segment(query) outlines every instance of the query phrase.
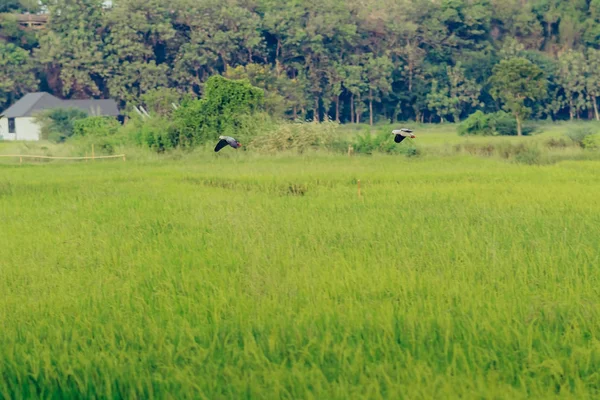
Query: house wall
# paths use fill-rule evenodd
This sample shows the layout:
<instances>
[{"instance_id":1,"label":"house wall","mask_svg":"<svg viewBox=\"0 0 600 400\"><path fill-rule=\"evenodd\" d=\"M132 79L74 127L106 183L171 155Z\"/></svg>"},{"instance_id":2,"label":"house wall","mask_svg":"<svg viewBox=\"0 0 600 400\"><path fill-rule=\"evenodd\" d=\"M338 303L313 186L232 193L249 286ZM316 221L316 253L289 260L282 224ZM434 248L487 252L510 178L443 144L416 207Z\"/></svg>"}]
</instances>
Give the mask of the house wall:
<instances>
[{"instance_id":1,"label":"house wall","mask_svg":"<svg viewBox=\"0 0 600 400\"><path fill-rule=\"evenodd\" d=\"M31 117L24 117L15 119L16 131L16 140L32 141L36 141L40 140L40 129L39 124L35 123L35 119Z\"/></svg>"},{"instance_id":2,"label":"house wall","mask_svg":"<svg viewBox=\"0 0 600 400\"><path fill-rule=\"evenodd\" d=\"M8 119L3 117L0 121L0 140L14 140L14 134L9 134L8 131Z\"/></svg>"},{"instance_id":3,"label":"house wall","mask_svg":"<svg viewBox=\"0 0 600 400\"><path fill-rule=\"evenodd\" d=\"M30 117L15 118L15 128L16 134L12 134L8 133L8 118L5 117L0 120L0 138L3 140L13 140L34 141L38 141L40 138L40 127L34 122L34 118Z\"/></svg>"}]
</instances>

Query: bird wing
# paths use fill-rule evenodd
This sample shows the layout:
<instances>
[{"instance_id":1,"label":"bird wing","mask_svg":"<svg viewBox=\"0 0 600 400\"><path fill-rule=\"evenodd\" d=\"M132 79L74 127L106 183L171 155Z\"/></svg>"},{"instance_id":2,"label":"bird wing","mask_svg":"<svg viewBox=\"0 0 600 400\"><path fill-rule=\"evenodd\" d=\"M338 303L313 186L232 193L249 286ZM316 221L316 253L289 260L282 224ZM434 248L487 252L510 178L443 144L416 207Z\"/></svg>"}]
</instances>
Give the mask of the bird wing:
<instances>
[{"instance_id":1,"label":"bird wing","mask_svg":"<svg viewBox=\"0 0 600 400\"><path fill-rule=\"evenodd\" d=\"M396 134L394 138L394 141L397 143L401 143L405 138L406 137L399 134Z\"/></svg>"},{"instance_id":2,"label":"bird wing","mask_svg":"<svg viewBox=\"0 0 600 400\"><path fill-rule=\"evenodd\" d=\"M215 147L214 151L217 152L220 150L224 147L228 145L228 143L225 139L221 139L217 144Z\"/></svg>"},{"instance_id":3,"label":"bird wing","mask_svg":"<svg viewBox=\"0 0 600 400\"><path fill-rule=\"evenodd\" d=\"M402 128L401 130L402 132L411 133L413 132L413 130L405 128Z\"/></svg>"},{"instance_id":4,"label":"bird wing","mask_svg":"<svg viewBox=\"0 0 600 400\"><path fill-rule=\"evenodd\" d=\"M0 120L5 117L4 116L3 114L0 114Z\"/></svg>"}]
</instances>

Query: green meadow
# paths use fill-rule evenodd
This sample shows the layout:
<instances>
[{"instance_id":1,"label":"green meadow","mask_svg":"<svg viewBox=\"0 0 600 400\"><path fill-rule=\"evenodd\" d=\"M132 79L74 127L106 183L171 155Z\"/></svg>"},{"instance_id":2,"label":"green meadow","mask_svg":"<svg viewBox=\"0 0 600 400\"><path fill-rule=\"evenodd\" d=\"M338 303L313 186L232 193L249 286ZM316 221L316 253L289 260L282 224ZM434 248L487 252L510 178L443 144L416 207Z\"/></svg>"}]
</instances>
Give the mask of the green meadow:
<instances>
[{"instance_id":1,"label":"green meadow","mask_svg":"<svg viewBox=\"0 0 600 400\"><path fill-rule=\"evenodd\" d=\"M543 150L539 163L524 163L497 155L479 156L455 145L471 143L530 142L543 147L544 141L562 134L558 129L535 137L464 139L441 129L426 131L401 146L419 146L421 156L319 153L266 155L228 149L218 154L205 151L159 155L133 153L123 160L28 162L0 158L0 399L44 398L345 399L588 399L600 397L600 160L575 147ZM40 145L2 144L0 153L42 151Z\"/></svg>"}]
</instances>

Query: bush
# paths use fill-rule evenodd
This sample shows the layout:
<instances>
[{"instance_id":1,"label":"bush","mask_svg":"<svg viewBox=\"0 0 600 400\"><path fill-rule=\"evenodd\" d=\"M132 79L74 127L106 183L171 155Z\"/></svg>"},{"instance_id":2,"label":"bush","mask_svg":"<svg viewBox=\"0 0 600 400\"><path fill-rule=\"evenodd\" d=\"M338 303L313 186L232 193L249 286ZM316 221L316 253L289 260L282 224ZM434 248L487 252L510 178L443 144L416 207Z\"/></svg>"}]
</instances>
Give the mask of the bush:
<instances>
[{"instance_id":1,"label":"bush","mask_svg":"<svg viewBox=\"0 0 600 400\"><path fill-rule=\"evenodd\" d=\"M373 135L367 132L362 135L357 135L357 140L354 146L355 152L361 154L371 154L375 152L390 154L394 153L397 154L403 154L410 157L419 155L419 152L417 148L410 146L406 146L400 145L394 142L393 137L389 132L380 132L379 134ZM401 144L406 143L407 139Z\"/></svg>"},{"instance_id":2,"label":"bush","mask_svg":"<svg viewBox=\"0 0 600 400\"><path fill-rule=\"evenodd\" d=\"M501 135L512 136L517 135L517 126L516 119L511 115L503 111L489 114L485 114L481 111L477 111L470 116L458 126L458 134L462 136L467 135L479 135L483 136L496 135ZM524 122L522 128L523 135L530 135L536 131L536 126L530 122Z\"/></svg>"},{"instance_id":3,"label":"bush","mask_svg":"<svg viewBox=\"0 0 600 400\"><path fill-rule=\"evenodd\" d=\"M166 119L158 117L153 117L147 120L136 120L132 121L134 125L135 133L133 136L136 143L147 147L157 152L163 152L167 150L175 148L179 145L179 137L173 128L173 123Z\"/></svg>"},{"instance_id":4,"label":"bush","mask_svg":"<svg viewBox=\"0 0 600 400\"><path fill-rule=\"evenodd\" d=\"M522 143L518 144L520 145L515 146L514 153L514 160L519 163L531 165L539 164L541 160L541 153L540 149L534 146L526 146Z\"/></svg>"},{"instance_id":5,"label":"bush","mask_svg":"<svg viewBox=\"0 0 600 400\"><path fill-rule=\"evenodd\" d=\"M148 91L141 96L141 100L146 110L152 115L166 117L171 115L174 111L172 104L178 104L184 99L188 101L192 99L189 96L180 94L175 88L160 88L158 89L153 89Z\"/></svg>"},{"instance_id":6,"label":"bush","mask_svg":"<svg viewBox=\"0 0 600 400\"><path fill-rule=\"evenodd\" d=\"M570 139L576 144L583 148L587 147L585 144L587 137L594 135L598 132L598 127L590 124L590 125L574 127L564 135Z\"/></svg>"},{"instance_id":7,"label":"bush","mask_svg":"<svg viewBox=\"0 0 600 400\"><path fill-rule=\"evenodd\" d=\"M588 150L591 150L596 151L600 150L600 134L596 133L597 134L592 134L585 137L582 142L584 148Z\"/></svg>"},{"instance_id":8,"label":"bush","mask_svg":"<svg viewBox=\"0 0 600 400\"><path fill-rule=\"evenodd\" d=\"M252 115L262 110L264 106L264 94L262 90L253 86L247 80L233 81L217 75L208 79L205 86L205 98L198 100L192 100L184 101L181 106L173 114L173 125L168 137L173 139L172 146L190 147L204 143L209 140L215 140L221 135L234 135L244 126L245 116Z\"/></svg>"},{"instance_id":9,"label":"bush","mask_svg":"<svg viewBox=\"0 0 600 400\"><path fill-rule=\"evenodd\" d=\"M521 142L514 144L507 141L501 141L503 142L489 143L467 143L455 145L454 149L457 153L463 151L475 155L488 157L497 156L507 160L514 160L515 162L527 164L538 164L541 162L542 152L535 144Z\"/></svg>"},{"instance_id":10,"label":"bush","mask_svg":"<svg viewBox=\"0 0 600 400\"><path fill-rule=\"evenodd\" d=\"M490 115L486 115L481 111L479 110L474 113L470 115L467 119L460 124L458 128L458 133L460 136L469 135L490 135L494 134L492 127L490 123Z\"/></svg>"},{"instance_id":11,"label":"bush","mask_svg":"<svg viewBox=\"0 0 600 400\"><path fill-rule=\"evenodd\" d=\"M550 138L550 139L546 141L546 146L550 148L565 148L569 146L568 142L563 138Z\"/></svg>"},{"instance_id":12,"label":"bush","mask_svg":"<svg viewBox=\"0 0 600 400\"><path fill-rule=\"evenodd\" d=\"M255 137L249 144L249 148L260 152L271 153L282 151L293 151L299 153L303 153L309 150L315 150L321 148L340 151L347 151L349 142L345 142L337 135L338 123L328 121L318 124L310 122L292 123L282 123L275 128L272 132Z\"/></svg>"},{"instance_id":13,"label":"bush","mask_svg":"<svg viewBox=\"0 0 600 400\"><path fill-rule=\"evenodd\" d=\"M88 137L88 136L95 137L109 136L116 134L120 126L119 122L115 118L98 116L94 116L78 120L73 121L73 135L77 136Z\"/></svg>"},{"instance_id":14,"label":"bush","mask_svg":"<svg viewBox=\"0 0 600 400\"><path fill-rule=\"evenodd\" d=\"M74 134L74 129L75 121L84 119L88 117L88 113L76 108L58 108L40 112L35 116L36 121L40 126L42 140L45 139L57 143L61 143Z\"/></svg>"}]
</instances>

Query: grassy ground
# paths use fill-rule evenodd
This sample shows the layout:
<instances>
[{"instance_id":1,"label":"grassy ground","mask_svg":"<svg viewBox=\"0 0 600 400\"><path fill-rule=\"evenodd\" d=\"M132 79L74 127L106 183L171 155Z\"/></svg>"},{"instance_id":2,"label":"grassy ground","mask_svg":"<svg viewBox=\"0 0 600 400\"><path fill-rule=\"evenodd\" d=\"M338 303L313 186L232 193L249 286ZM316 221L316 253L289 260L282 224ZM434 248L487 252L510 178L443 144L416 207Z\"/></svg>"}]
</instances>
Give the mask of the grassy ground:
<instances>
[{"instance_id":1,"label":"grassy ground","mask_svg":"<svg viewBox=\"0 0 600 400\"><path fill-rule=\"evenodd\" d=\"M80 163L58 162L42 165L0 165L0 327L0 398L13 398L316 398L320 399L435 398L597 398L600 394L600 307L598 266L600 262L600 162L572 161L542 166L529 166L470 156L408 158L395 156L349 157L327 155L260 157L229 150L220 154L192 154L177 160L148 159ZM357 179L361 179L362 199L357 198Z\"/></svg>"},{"instance_id":2,"label":"grassy ground","mask_svg":"<svg viewBox=\"0 0 600 400\"><path fill-rule=\"evenodd\" d=\"M568 133L584 127L600 130L600 126L587 122L575 123L564 122L555 124L541 123L535 135L523 137L509 136L476 136L460 137L454 124L417 124L411 123L395 125L379 124L373 127L366 125L343 125L336 131L344 143L335 149L340 153L346 153L348 144L356 142L357 135L389 135L391 140L391 130L403 126L414 128L417 136L416 140L406 140L401 147L405 148L412 147L418 150L420 157L441 157L461 155L469 155L502 158L506 161L515 161L513 154L517 146L524 146L536 154L531 164L549 164L566 160L600 160L600 152L586 151L567 137ZM79 140L72 140L64 144L54 144L46 141L34 142L0 142L0 154L19 154L57 156L91 156L93 139L85 138ZM95 154L102 155L126 153L129 160L160 162L166 159L186 159L193 160L212 149L213 143L191 153L187 152L174 151L169 154L159 156L149 151L133 146L124 146L116 142L107 149L103 144L107 138L96 139ZM0 164L14 164L18 159L8 159L0 157ZM243 150L250 150L248 156L257 156L247 145ZM249 138L244 137L242 141L248 145Z\"/></svg>"}]
</instances>

